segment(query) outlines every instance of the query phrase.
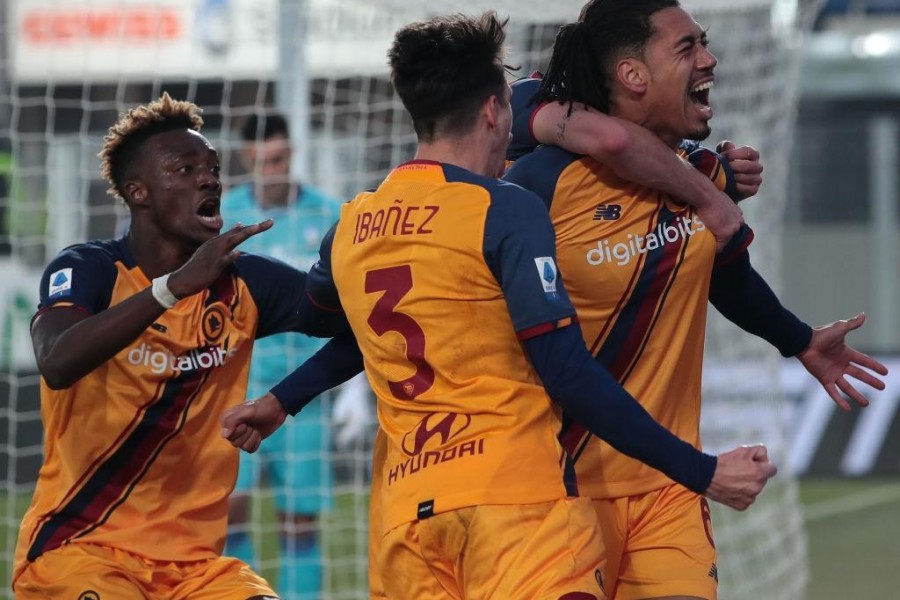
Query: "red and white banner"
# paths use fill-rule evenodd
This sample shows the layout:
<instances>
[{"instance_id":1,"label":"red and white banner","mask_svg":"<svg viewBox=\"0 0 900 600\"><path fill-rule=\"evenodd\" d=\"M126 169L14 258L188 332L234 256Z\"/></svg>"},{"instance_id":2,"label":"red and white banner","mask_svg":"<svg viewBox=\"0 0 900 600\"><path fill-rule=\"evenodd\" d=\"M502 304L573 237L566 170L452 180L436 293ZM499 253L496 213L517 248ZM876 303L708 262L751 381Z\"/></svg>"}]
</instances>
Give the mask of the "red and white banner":
<instances>
[{"instance_id":1,"label":"red and white banner","mask_svg":"<svg viewBox=\"0 0 900 600\"><path fill-rule=\"evenodd\" d=\"M19 83L88 82L129 79L148 80L164 77L269 79L276 72L278 61L277 0L11 0L8 43L12 60L12 77Z\"/></svg>"}]
</instances>

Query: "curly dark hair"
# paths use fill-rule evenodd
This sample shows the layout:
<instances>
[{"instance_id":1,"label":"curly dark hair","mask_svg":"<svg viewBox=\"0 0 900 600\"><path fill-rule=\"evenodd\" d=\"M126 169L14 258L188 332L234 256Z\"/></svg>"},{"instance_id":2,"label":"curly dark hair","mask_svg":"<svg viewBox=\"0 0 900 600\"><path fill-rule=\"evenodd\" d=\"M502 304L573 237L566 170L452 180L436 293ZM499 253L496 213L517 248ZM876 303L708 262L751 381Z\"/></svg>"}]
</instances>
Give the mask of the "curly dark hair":
<instances>
[{"instance_id":1,"label":"curly dark hair","mask_svg":"<svg viewBox=\"0 0 900 600\"><path fill-rule=\"evenodd\" d=\"M189 129L199 132L203 124L200 108L192 102L174 100L166 92L159 99L148 104L136 107L121 115L114 125L110 127L104 139L104 146L98 155L101 160L101 172L104 179L110 183L108 194L125 201L125 194L123 184L127 168L134 160L145 141L156 134L175 129Z\"/></svg>"}]
</instances>

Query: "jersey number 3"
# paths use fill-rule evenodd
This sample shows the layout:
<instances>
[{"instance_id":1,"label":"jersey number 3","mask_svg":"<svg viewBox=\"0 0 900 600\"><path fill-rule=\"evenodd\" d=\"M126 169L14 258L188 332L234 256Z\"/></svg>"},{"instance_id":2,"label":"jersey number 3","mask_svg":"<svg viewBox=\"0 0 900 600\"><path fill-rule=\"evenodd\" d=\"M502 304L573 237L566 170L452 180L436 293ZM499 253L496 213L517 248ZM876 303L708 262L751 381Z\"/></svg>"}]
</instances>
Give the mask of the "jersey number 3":
<instances>
[{"instance_id":1,"label":"jersey number 3","mask_svg":"<svg viewBox=\"0 0 900 600\"><path fill-rule=\"evenodd\" d=\"M391 331L399 333L405 339L407 360L415 366L416 371L412 376L400 381L387 381L394 398L405 400L413 399L433 386L435 375L433 369L425 360L425 333L417 322L407 314L394 311L398 303L413 288L412 273L409 264L367 271L365 282L365 293L384 292L375 305L367 321L369 325L379 337Z\"/></svg>"}]
</instances>

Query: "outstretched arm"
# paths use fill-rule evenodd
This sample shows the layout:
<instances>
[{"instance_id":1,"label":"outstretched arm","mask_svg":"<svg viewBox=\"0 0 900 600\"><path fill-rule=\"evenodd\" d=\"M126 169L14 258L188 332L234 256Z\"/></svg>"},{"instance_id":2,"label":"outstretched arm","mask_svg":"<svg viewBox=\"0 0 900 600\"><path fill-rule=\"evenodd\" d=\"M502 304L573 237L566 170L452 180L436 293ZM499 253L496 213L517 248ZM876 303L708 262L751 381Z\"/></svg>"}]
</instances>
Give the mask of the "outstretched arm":
<instances>
[{"instance_id":1,"label":"outstretched arm","mask_svg":"<svg viewBox=\"0 0 900 600\"><path fill-rule=\"evenodd\" d=\"M324 237L320 249L320 259L312 268L307 278L305 293L298 307L300 323L314 323L323 312L329 315L328 321L340 332L321 349L262 397L231 408L222 414L222 435L235 446L254 453L261 442L281 426L288 414L295 415L315 397L345 382L363 371L363 361L361 353L341 307L330 268L331 249L337 223Z\"/></svg>"},{"instance_id":2,"label":"outstretched arm","mask_svg":"<svg viewBox=\"0 0 900 600\"><path fill-rule=\"evenodd\" d=\"M362 356L352 333L349 329L332 339L316 353L262 397L252 400L226 410L221 417L222 430L221 434L235 446L249 452L255 452L261 443L282 425L288 414L295 415L313 399L322 393L331 389L352 378L363 370Z\"/></svg>"},{"instance_id":3,"label":"outstretched arm","mask_svg":"<svg viewBox=\"0 0 900 600\"><path fill-rule=\"evenodd\" d=\"M849 332L862 326L866 317L861 314L849 320L836 322L813 330L782 305L770 287L750 264L749 253L743 252L735 261L714 267L710 291L710 301L728 319L746 331L768 341L785 357L796 356L804 366L823 386L835 403L844 410L850 410L850 405L839 392L843 392L861 406L866 406L869 402L845 377L850 376L878 390L884 390L884 383L870 372L883 376L887 374L887 368L875 359L848 346L845 339Z\"/></svg>"}]
</instances>

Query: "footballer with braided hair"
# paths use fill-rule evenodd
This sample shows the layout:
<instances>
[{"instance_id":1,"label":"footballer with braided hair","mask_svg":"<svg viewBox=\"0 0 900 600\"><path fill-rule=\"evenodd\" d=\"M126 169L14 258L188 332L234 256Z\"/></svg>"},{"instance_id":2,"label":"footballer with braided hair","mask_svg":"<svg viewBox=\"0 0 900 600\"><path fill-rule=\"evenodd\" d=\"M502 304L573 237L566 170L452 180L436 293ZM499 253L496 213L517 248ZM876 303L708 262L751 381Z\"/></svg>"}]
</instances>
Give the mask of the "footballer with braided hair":
<instances>
[{"instance_id":1,"label":"footballer with braided hair","mask_svg":"<svg viewBox=\"0 0 900 600\"><path fill-rule=\"evenodd\" d=\"M305 287L306 274L275 260L236 251L241 242L272 227L272 221L235 226L221 234L219 154L199 131L203 123L198 106L164 96L123 114L110 129L99 157L112 195L124 201L131 215L130 230L120 239L91 241L66 248L48 264L40 282L40 301L30 329L41 380L41 401L45 455L32 502L23 520L16 549L13 586L17 598L209 598L243 600L276 597L270 586L244 563L221 555L225 537L229 494L235 482L239 454L219 436L218 414L244 399L253 340L278 332L295 331L323 335L332 333L330 322L296 310Z\"/></svg>"},{"instance_id":2,"label":"footballer with braided hair","mask_svg":"<svg viewBox=\"0 0 900 600\"><path fill-rule=\"evenodd\" d=\"M850 410L843 393L864 407L868 400L844 377L851 376L876 389L884 389L885 366L845 344L846 334L864 324L864 315L814 329L783 307L762 277L752 268L747 248L753 237L746 224L722 250L693 207L676 202L672 195L625 179L607 163L546 145L517 160L504 178L540 195L553 220L559 266L582 327L583 339L593 356L662 426L700 449L701 376L708 303L745 330L767 340L785 356L796 356L839 405ZM611 116L645 127L674 153L685 138L702 140L710 134L710 94L718 61L708 48L707 34L675 0L590 0L577 21L561 28L537 99L586 104ZM717 558L708 498L743 511L750 505L721 495L715 483L694 491L619 451L570 419L559 436L574 459L574 470L582 493L592 498L602 534L602 575L609 600L713 600L718 597ZM764 446L751 446L720 454L717 465L725 474L758 472L762 482L775 473ZM720 174L715 161L706 162L701 152L697 165L712 175ZM725 189L729 176L718 182Z\"/></svg>"}]
</instances>

